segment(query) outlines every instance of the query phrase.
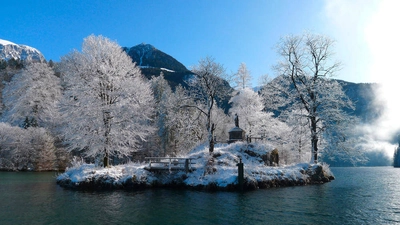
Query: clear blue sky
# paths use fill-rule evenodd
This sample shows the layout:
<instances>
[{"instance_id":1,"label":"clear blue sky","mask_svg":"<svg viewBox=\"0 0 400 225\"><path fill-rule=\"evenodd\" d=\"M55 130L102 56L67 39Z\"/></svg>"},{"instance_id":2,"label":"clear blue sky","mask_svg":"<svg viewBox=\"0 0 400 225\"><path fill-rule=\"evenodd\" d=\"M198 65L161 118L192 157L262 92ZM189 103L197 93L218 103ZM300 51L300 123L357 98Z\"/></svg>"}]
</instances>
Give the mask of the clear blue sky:
<instances>
[{"instance_id":1,"label":"clear blue sky","mask_svg":"<svg viewBox=\"0 0 400 225\"><path fill-rule=\"evenodd\" d=\"M375 29L390 20L374 19L379 13L383 0L354 0L350 1L336 0L253 0L249 1L229 0L198 0L151 0L147 1L129 0L23 0L19 1L2 1L0 9L0 38L19 44L25 44L36 48L42 52L47 60L59 61L60 57L75 49L80 50L84 38L91 34L102 35L118 42L121 46L130 47L144 42L150 44L172 56L189 68L205 56L212 56L226 68L227 72L235 72L241 62L246 63L254 79L253 86L257 85L257 76L268 74L273 77L274 73L271 67L278 59L274 47L281 36L300 33L307 31L326 35L337 41L336 57L345 64L337 78L353 82L369 82L376 81L370 73L373 62L373 44L369 43L366 31L376 21ZM382 37L373 43L380 43ZM396 1L390 3L397 5Z\"/></svg>"}]
</instances>

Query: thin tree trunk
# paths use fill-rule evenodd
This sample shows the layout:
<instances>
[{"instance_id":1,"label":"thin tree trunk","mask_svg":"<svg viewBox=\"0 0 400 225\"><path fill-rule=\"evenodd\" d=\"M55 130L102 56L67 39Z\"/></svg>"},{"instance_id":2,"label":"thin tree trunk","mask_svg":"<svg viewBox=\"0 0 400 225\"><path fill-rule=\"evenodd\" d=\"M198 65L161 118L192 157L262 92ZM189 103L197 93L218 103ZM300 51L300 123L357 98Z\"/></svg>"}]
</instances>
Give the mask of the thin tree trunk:
<instances>
[{"instance_id":1,"label":"thin tree trunk","mask_svg":"<svg viewBox=\"0 0 400 225\"><path fill-rule=\"evenodd\" d=\"M109 154L107 149L105 147L105 156L103 160L103 164L105 168L108 167L109 167Z\"/></svg>"},{"instance_id":2,"label":"thin tree trunk","mask_svg":"<svg viewBox=\"0 0 400 225\"><path fill-rule=\"evenodd\" d=\"M311 141L312 149L312 156L314 163L317 163L318 161L318 144L317 127L317 122L315 117L312 117L311 120L311 127L312 137Z\"/></svg>"},{"instance_id":3,"label":"thin tree trunk","mask_svg":"<svg viewBox=\"0 0 400 225\"><path fill-rule=\"evenodd\" d=\"M210 133L208 139L209 137L209 152L210 154L213 153L214 149L214 140L213 136L215 128L215 124L213 123L211 127Z\"/></svg>"},{"instance_id":4,"label":"thin tree trunk","mask_svg":"<svg viewBox=\"0 0 400 225\"><path fill-rule=\"evenodd\" d=\"M104 162L103 160L104 167L109 167L109 142L110 136L109 138L111 131L111 117L109 112L104 112L104 116L105 134L105 147L104 149L105 153Z\"/></svg>"}]
</instances>

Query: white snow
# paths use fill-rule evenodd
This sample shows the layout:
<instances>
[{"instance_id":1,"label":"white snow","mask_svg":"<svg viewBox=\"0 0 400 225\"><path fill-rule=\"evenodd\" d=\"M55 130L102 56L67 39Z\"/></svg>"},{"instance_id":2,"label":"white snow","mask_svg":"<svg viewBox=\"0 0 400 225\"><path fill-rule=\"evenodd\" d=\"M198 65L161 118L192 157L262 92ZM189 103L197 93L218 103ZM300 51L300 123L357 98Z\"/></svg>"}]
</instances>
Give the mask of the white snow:
<instances>
[{"instance_id":1,"label":"white snow","mask_svg":"<svg viewBox=\"0 0 400 225\"><path fill-rule=\"evenodd\" d=\"M176 71L164 68L159 68L162 70L169 72L174 72Z\"/></svg>"},{"instance_id":2,"label":"white snow","mask_svg":"<svg viewBox=\"0 0 400 225\"><path fill-rule=\"evenodd\" d=\"M140 60L140 64L137 66L143 69L147 68L151 69L152 68L158 69L157 67L147 66L142 66L141 63L142 63ZM169 72L173 72L173 73L176 71L165 68L159 68L161 70Z\"/></svg>"},{"instance_id":3,"label":"white snow","mask_svg":"<svg viewBox=\"0 0 400 225\"><path fill-rule=\"evenodd\" d=\"M6 40L0 39L0 44L3 45L18 45L14 43Z\"/></svg>"},{"instance_id":4,"label":"white snow","mask_svg":"<svg viewBox=\"0 0 400 225\"><path fill-rule=\"evenodd\" d=\"M244 165L245 178L259 182L277 180L288 180L293 181L306 180L310 177L305 171L314 166L306 163L294 165L289 165L276 167L266 166L259 156L266 154L273 149L271 145L261 144L248 145L245 143L235 143L230 145L226 144L215 145L214 156L211 156L208 150L208 146L204 145L200 146L183 157L195 158L191 161L197 163L191 167L196 168L193 172L186 174L185 178L182 182L187 186L194 187L212 184L222 188L237 184L238 169L237 164L241 158ZM178 177L182 177L185 173L182 171L172 175L168 178L164 175L162 179L155 174L145 169L148 163L131 163L123 165L114 166L110 168L102 168L96 167L92 164L75 163L74 167L70 168L64 173L58 176L57 181L69 180L76 185L83 182L102 178L105 182L116 185L121 185L129 179L140 181L148 186L152 186L155 181L159 183L167 183ZM245 151L250 151L258 156L251 156L245 153ZM325 173L332 175L328 168L324 166ZM209 161L213 158L213 162Z\"/></svg>"},{"instance_id":5,"label":"white snow","mask_svg":"<svg viewBox=\"0 0 400 225\"><path fill-rule=\"evenodd\" d=\"M19 45L24 48L28 51L35 52L37 52L41 54L41 52L35 48L25 45Z\"/></svg>"},{"instance_id":6,"label":"white snow","mask_svg":"<svg viewBox=\"0 0 400 225\"><path fill-rule=\"evenodd\" d=\"M13 58L14 59L18 59L32 61L44 61L45 59L42 53L36 49L32 47L25 45L19 45L12 42L6 40L0 39L0 59L3 59L8 60Z\"/></svg>"}]
</instances>

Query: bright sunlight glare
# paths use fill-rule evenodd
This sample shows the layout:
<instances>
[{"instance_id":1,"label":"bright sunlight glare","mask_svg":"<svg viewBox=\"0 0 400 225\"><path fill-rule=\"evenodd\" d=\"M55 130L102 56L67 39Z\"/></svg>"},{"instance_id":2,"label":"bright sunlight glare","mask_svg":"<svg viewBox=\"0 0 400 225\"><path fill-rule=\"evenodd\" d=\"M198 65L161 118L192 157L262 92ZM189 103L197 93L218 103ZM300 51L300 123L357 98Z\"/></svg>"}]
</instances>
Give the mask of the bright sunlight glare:
<instances>
[{"instance_id":1,"label":"bright sunlight glare","mask_svg":"<svg viewBox=\"0 0 400 225\"><path fill-rule=\"evenodd\" d=\"M400 1L383 0L379 5L378 9L371 18L369 23L365 29L365 35L372 59L371 65L369 65L369 75L372 81L379 83L380 87L376 91L376 98L375 106L382 107L382 115L373 126L372 132L375 138L378 143L386 142L383 147L388 154L392 156L395 148L395 137L399 131L400 125L400 108L399 97L400 90L398 66L400 47L399 41L400 39L400 34L397 23L400 19L399 9L400 7Z\"/></svg>"}]
</instances>

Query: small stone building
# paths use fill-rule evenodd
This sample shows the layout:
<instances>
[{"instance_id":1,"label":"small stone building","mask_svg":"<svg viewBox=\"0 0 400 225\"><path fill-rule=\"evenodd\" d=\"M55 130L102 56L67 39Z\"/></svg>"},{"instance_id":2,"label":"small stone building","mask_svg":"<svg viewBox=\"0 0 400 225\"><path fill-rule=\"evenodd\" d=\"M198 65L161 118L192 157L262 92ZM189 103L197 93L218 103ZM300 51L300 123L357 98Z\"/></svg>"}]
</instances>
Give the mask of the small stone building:
<instances>
[{"instance_id":1,"label":"small stone building","mask_svg":"<svg viewBox=\"0 0 400 225\"><path fill-rule=\"evenodd\" d=\"M229 138L228 143L232 143L238 141L244 141L245 139L245 134L246 132L242 129L238 127L236 127L232 128L229 132Z\"/></svg>"},{"instance_id":2,"label":"small stone building","mask_svg":"<svg viewBox=\"0 0 400 225\"><path fill-rule=\"evenodd\" d=\"M245 139L245 131L239 127L239 119L236 113L235 115L235 127L231 129L228 133L229 133L229 138L228 143L232 143L238 141L244 141Z\"/></svg>"}]
</instances>

